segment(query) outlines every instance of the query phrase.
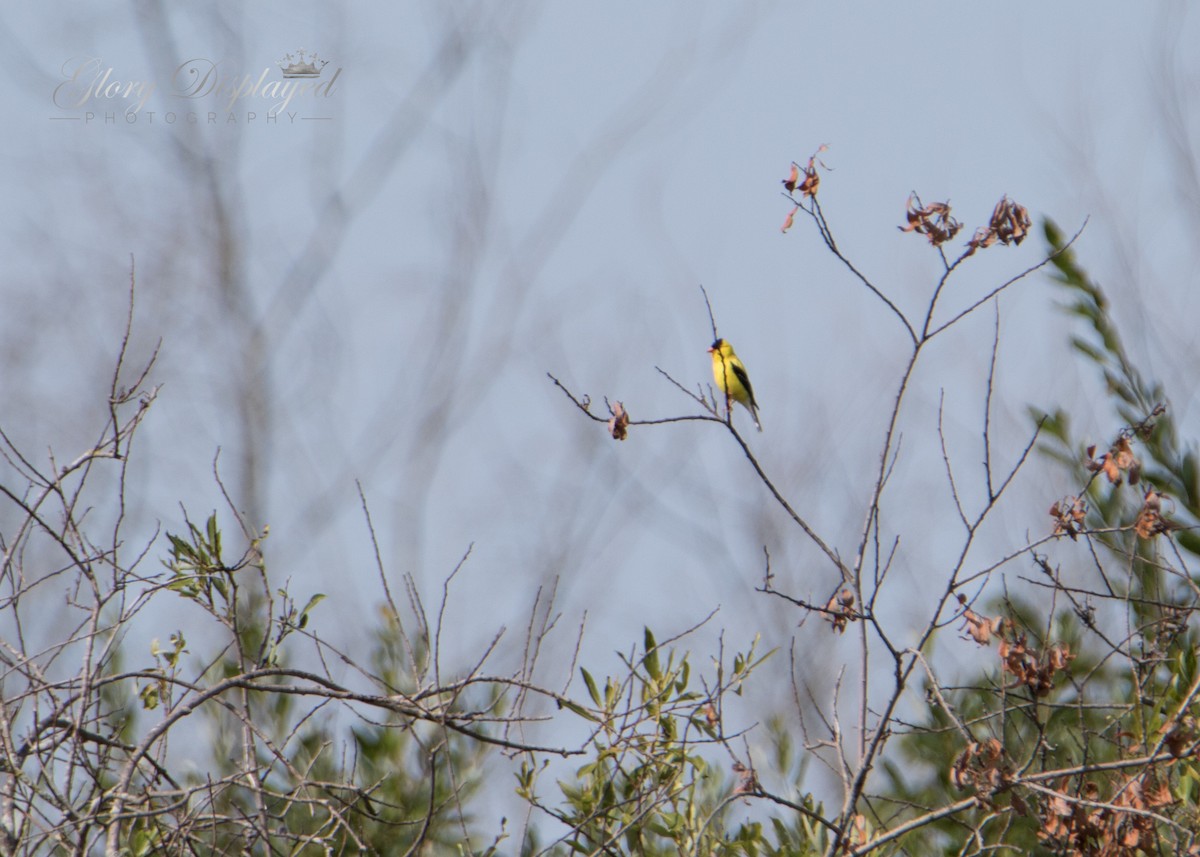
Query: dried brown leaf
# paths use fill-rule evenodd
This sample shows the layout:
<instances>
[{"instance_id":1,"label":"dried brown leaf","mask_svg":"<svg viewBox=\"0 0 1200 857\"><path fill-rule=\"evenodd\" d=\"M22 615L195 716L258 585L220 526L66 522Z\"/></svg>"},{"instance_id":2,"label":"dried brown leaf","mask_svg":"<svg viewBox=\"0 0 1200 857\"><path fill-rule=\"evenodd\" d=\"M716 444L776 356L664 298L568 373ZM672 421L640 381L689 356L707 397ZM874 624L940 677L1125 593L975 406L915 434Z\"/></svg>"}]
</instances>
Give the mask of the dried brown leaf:
<instances>
[{"instance_id":1,"label":"dried brown leaf","mask_svg":"<svg viewBox=\"0 0 1200 857\"><path fill-rule=\"evenodd\" d=\"M1107 453L1098 459L1095 456L1095 446L1088 446L1085 465L1089 471L1102 473L1114 485L1120 484L1123 473L1128 473L1130 485L1137 484L1140 478L1141 465L1134 455L1127 434L1122 434Z\"/></svg>"},{"instance_id":2,"label":"dried brown leaf","mask_svg":"<svg viewBox=\"0 0 1200 857\"><path fill-rule=\"evenodd\" d=\"M1152 489L1147 489L1144 496L1144 502L1135 520L1134 529L1138 536L1144 539L1149 539L1159 534L1168 532L1171 528L1171 524L1161 515L1163 494Z\"/></svg>"},{"instance_id":3,"label":"dried brown leaf","mask_svg":"<svg viewBox=\"0 0 1200 857\"><path fill-rule=\"evenodd\" d=\"M792 162L789 177L783 183L786 190L790 193L794 192L799 182L800 169L797 163Z\"/></svg>"},{"instance_id":4,"label":"dried brown leaf","mask_svg":"<svg viewBox=\"0 0 1200 857\"><path fill-rule=\"evenodd\" d=\"M998 739L990 738L981 743L973 741L969 742L955 758L948 773L951 783L960 790L974 790L980 798L990 801L990 795L1010 784L1010 769L1004 758L1003 746Z\"/></svg>"},{"instance_id":5,"label":"dried brown leaf","mask_svg":"<svg viewBox=\"0 0 1200 857\"><path fill-rule=\"evenodd\" d=\"M951 216L949 203L937 202L922 206L914 193L908 200L906 215L907 224L898 228L904 232L915 232L926 236L932 245L939 246L953 238L963 226Z\"/></svg>"},{"instance_id":6,"label":"dried brown leaf","mask_svg":"<svg viewBox=\"0 0 1200 857\"><path fill-rule=\"evenodd\" d=\"M1147 808L1156 809L1173 804L1176 800L1168 784L1159 780L1152 768L1143 775L1143 795Z\"/></svg>"},{"instance_id":7,"label":"dried brown leaf","mask_svg":"<svg viewBox=\"0 0 1200 857\"><path fill-rule=\"evenodd\" d=\"M838 633L843 633L849 622L854 621L859 617L855 607L855 595L850 589L842 589L830 599L826 606L825 618L831 622L833 630Z\"/></svg>"},{"instance_id":8,"label":"dried brown leaf","mask_svg":"<svg viewBox=\"0 0 1200 857\"><path fill-rule=\"evenodd\" d=\"M963 615L964 625L960 630L964 630L978 645L989 645L992 638L1001 628L1003 621L1001 617L989 618L981 615L970 609L964 609Z\"/></svg>"},{"instance_id":9,"label":"dried brown leaf","mask_svg":"<svg viewBox=\"0 0 1200 857\"><path fill-rule=\"evenodd\" d=\"M788 193L794 195L797 191L804 197L816 197L820 182L820 177L817 171L818 156L829 148L823 144L809 159L806 167L802 168L793 161L788 179L784 180L783 184Z\"/></svg>"},{"instance_id":10,"label":"dried brown leaf","mask_svg":"<svg viewBox=\"0 0 1200 857\"><path fill-rule=\"evenodd\" d=\"M1159 731L1166 734L1163 741L1169 752L1176 756L1180 756L1193 745L1197 738L1196 721L1194 717L1188 715L1177 721L1170 721L1162 726Z\"/></svg>"},{"instance_id":11,"label":"dried brown leaf","mask_svg":"<svg viewBox=\"0 0 1200 857\"><path fill-rule=\"evenodd\" d=\"M738 777L738 781L734 789L734 794L755 794L761 790L757 778L756 773L753 769L749 769L740 762L735 761L732 766L733 770Z\"/></svg>"},{"instance_id":12,"label":"dried brown leaf","mask_svg":"<svg viewBox=\"0 0 1200 857\"><path fill-rule=\"evenodd\" d=\"M968 244L967 256L973 254L976 250L989 247L998 242L1006 245L1011 244L1019 245L1029 233L1032 222L1027 210L1009 199L1006 195L997 203L988 226L978 228Z\"/></svg>"},{"instance_id":13,"label":"dried brown leaf","mask_svg":"<svg viewBox=\"0 0 1200 857\"><path fill-rule=\"evenodd\" d=\"M1054 535L1066 534L1074 541L1078 534L1083 532L1087 509L1086 503L1080 497L1067 497L1060 501L1056 501L1050 509L1049 513L1056 521Z\"/></svg>"},{"instance_id":14,"label":"dried brown leaf","mask_svg":"<svg viewBox=\"0 0 1200 857\"><path fill-rule=\"evenodd\" d=\"M612 416L608 422L608 431L615 440L624 441L627 437L630 419L621 402L616 402L610 409Z\"/></svg>"}]
</instances>

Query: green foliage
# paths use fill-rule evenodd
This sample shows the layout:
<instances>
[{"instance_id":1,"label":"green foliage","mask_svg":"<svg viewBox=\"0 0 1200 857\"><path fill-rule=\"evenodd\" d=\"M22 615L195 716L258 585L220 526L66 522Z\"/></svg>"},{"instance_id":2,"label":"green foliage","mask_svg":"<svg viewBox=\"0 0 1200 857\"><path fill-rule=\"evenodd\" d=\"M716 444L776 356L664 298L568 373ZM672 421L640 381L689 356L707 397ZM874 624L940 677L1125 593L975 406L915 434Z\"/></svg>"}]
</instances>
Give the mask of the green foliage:
<instances>
[{"instance_id":1,"label":"green foliage","mask_svg":"<svg viewBox=\"0 0 1200 857\"><path fill-rule=\"evenodd\" d=\"M228 606L230 599L230 575L235 571L226 565L222 557L221 535L215 511L208 519L203 530L188 520L188 538L167 532L167 537L171 545L170 560L163 563L173 574L169 587L187 598L202 600L208 608L215 609L219 606Z\"/></svg>"},{"instance_id":2,"label":"green foliage","mask_svg":"<svg viewBox=\"0 0 1200 857\"><path fill-rule=\"evenodd\" d=\"M1187 620L1197 608L1197 589L1176 547L1196 556L1200 542L1189 529L1199 518L1196 445L1180 443L1162 383L1148 379L1128 355L1103 290L1084 272L1055 224L1046 221L1045 230L1057 282L1069 299L1064 310L1085 323L1085 333L1070 340L1084 361L1099 369L1118 423L1089 426L1085 434L1113 437L1113 457L1127 443L1137 460L1107 471L1102 465L1106 450L1085 450L1065 412L1031 411L1041 425L1042 451L1080 485L1087 517L1076 532L1060 535L1080 567L1063 571L1037 553L1032 554L1040 582L1057 593L1054 609L1008 596L988 606L1003 618L1006 647L1020 635L1042 650L1054 643L1073 655L1052 689L1042 695L1022 686L1002 646L998 663L953 690L926 685L929 706L900 744L903 757L886 762L890 800L900 807L944 806L971 792L970 742L996 741L1003 754L992 769L994 785L972 823L965 814L943 820L909 836L909 848L952 854L995 847L1031 852L1054 845L1071 854L1082 853L1066 843L1088 825L1095 842L1143 842L1136 835L1162 837L1162 843L1185 843L1178 834L1200 823L1195 800L1200 790L1200 770L1192 754L1160 769L1116 766L1120 760L1184 751L1197 736L1198 701L1197 636ZM1097 808L1057 806L1042 792L1005 788L1012 771L1088 771L1095 775L1068 774L1042 783L1071 795L1089 795ZM1156 493L1176 512L1164 535L1138 531L1136 526ZM1158 823L1099 809L1105 801L1178 818L1180 823ZM1063 577L1088 581L1068 588ZM1143 803L1125 803L1134 792Z\"/></svg>"},{"instance_id":3,"label":"green foliage","mask_svg":"<svg viewBox=\"0 0 1200 857\"><path fill-rule=\"evenodd\" d=\"M1100 371L1116 415L1134 435L1139 444L1143 480L1172 498L1188 527L1200 522L1200 469L1195 442L1181 443L1162 382L1147 379L1128 354L1104 293L1079 264L1072 249L1065 246L1061 230L1050 220L1045 221L1044 230L1055 270L1053 278L1063 289L1069 300L1063 309L1086 322L1087 336L1073 335L1071 341L1078 351ZM1044 451L1079 475L1083 445L1073 440L1066 415L1059 410L1045 426L1048 443ZM1110 501L1119 491L1106 495L1101 486L1094 485L1088 496L1101 504L1095 523L1110 525L1119 521L1117 507ZM1182 548L1200 557L1200 539L1186 529L1175 534Z\"/></svg>"},{"instance_id":4,"label":"green foliage","mask_svg":"<svg viewBox=\"0 0 1200 857\"><path fill-rule=\"evenodd\" d=\"M1053 428L1044 449L1085 487L1089 507L1088 526L1094 530L1120 530L1114 533L1097 533L1096 538L1117 555L1130 561L1133 573L1128 590L1118 594L1129 597L1139 625L1160 626L1162 610L1145 602L1185 603L1191 596L1191 584L1187 579L1163 573L1156 540L1141 538L1131 528L1145 500L1143 489L1157 491L1170 501L1173 543L1194 556L1200 556L1200 538L1194 530L1200 519L1200 478L1195 442L1181 443L1162 382L1147 379L1127 353L1104 292L1079 265L1071 249L1064 247L1062 233L1053 222L1046 220L1044 230L1056 270L1054 278L1069 296L1067 311L1085 320L1091 338L1073 337L1072 342L1101 373L1117 417L1124 425L1110 431L1115 440L1125 438L1135 446L1141 486L1111 484L1089 468L1083 444L1072 437L1066 418L1060 415L1049 423ZM1105 426L1092 426L1087 434L1104 436Z\"/></svg>"},{"instance_id":5,"label":"green foliage","mask_svg":"<svg viewBox=\"0 0 1200 857\"><path fill-rule=\"evenodd\" d=\"M309 710L297 711L290 695L254 694L248 701L258 740L254 742L261 770L272 772L262 783L270 791L265 810L288 835L276 845L312 838L312 853L365 853L404 856L420 841L426 853L458 853L465 836L477 836L468 806L480 783L488 745L435 723L419 723L396 711L380 717L341 719L313 715ZM384 609L373 635L370 663L401 694L418 690L399 617ZM283 668L288 663L282 644L290 632L305 628L312 610L324 596L312 596L300 610L282 589L278 594L281 606L265 663ZM273 621L260 598L239 613L238 622L251 648L267 636L262 630ZM253 790L232 789L223 794L222 814L254 813L256 808ZM501 714L501 702L494 697L471 706L472 693L445 702L449 714L474 706ZM244 718L230 716L224 709L211 709L217 732L240 735ZM238 768L235 749L231 755L218 754L214 761L220 774L233 775ZM240 668L233 656L221 667L226 674ZM240 834L231 828L225 832L236 842Z\"/></svg>"},{"instance_id":6,"label":"green foliage","mask_svg":"<svg viewBox=\"0 0 1200 857\"><path fill-rule=\"evenodd\" d=\"M647 627L640 656L625 657L626 673L599 681L585 668L580 673L592 708L575 703L563 705L593 729L587 761L575 769L572 778L556 782L561 798L556 804L539 795L539 777L549 768L549 761L530 754L517 771L517 794L567 829L548 854L668 855L763 855L816 853L823 835L805 824L789 824L776 819L769 829L757 821L734 822L735 811L760 793L755 773L736 757L723 726L722 703L725 693L740 693L744 683L771 653L757 654L757 638L745 652L734 654L729 672L721 661L714 662L715 674L697 686L688 655L663 649ZM534 836L524 843L523 853L543 853Z\"/></svg>"}]
</instances>

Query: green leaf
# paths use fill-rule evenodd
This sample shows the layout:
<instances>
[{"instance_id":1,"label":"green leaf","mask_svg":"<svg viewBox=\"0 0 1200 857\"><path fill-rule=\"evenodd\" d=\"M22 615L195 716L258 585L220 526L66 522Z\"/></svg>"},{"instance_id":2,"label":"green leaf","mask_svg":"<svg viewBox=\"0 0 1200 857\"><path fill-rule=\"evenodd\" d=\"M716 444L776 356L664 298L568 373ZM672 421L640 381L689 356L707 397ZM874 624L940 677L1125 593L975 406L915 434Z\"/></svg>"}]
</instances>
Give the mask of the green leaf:
<instances>
[{"instance_id":1,"label":"green leaf","mask_svg":"<svg viewBox=\"0 0 1200 857\"><path fill-rule=\"evenodd\" d=\"M675 685L676 693L682 694L686 689L688 685L690 676L690 665L686 658L681 662L678 678Z\"/></svg>"},{"instance_id":2,"label":"green leaf","mask_svg":"<svg viewBox=\"0 0 1200 857\"><path fill-rule=\"evenodd\" d=\"M564 707L576 714L592 722L600 722L599 718L581 706L569 700L560 700L560 706Z\"/></svg>"},{"instance_id":3,"label":"green leaf","mask_svg":"<svg viewBox=\"0 0 1200 857\"><path fill-rule=\"evenodd\" d=\"M176 592L189 599L195 599L198 594L199 590L198 586L194 578L186 577L178 577L166 585L168 589Z\"/></svg>"},{"instance_id":4,"label":"green leaf","mask_svg":"<svg viewBox=\"0 0 1200 857\"><path fill-rule=\"evenodd\" d=\"M661 821L653 818L652 817L646 826L649 831L658 836L669 839L673 838L674 832L670 826L661 822L669 819L665 815ZM670 819L677 825L679 819Z\"/></svg>"},{"instance_id":5,"label":"green leaf","mask_svg":"<svg viewBox=\"0 0 1200 857\"><path fill-rule=\"evenodd\" d=\"M581 667L580 671L590 696L594 704L600 706L603 704L597 687L595 681L586 669Z\"/></svg>"},{"instance_id":6,"label":"green leaf","mask_svg":"<svg viewBox=\"0 0 1200 857\"><path fill-rule=\"evenodd\" d=\"M1100 350L1086 341L1079 337L1072 337L1071 341L1071 345L1078 351L1094 362L1102 365L1105 361L1105 356Z\"/></svg>"},{"instance_id":7,"label":"green leaf","mask_svg":"<svg viewBox=\"0 0 1200 857\"><path fill-rule=\"evenodd\" d=\"M645 655L643 659L643 663L648 675L652 680L657 681L661 678L661 668L657 648L657 644L653 634L647 626L644 630L644 641Z\"/></svg>"},{"instance_id":8,"label":"green leaf","mask_svg":"<svg viewBox=\"0 0 1200 857\"><path fill-rule=\"evenodd\" d=\"M214 511L207 521L206 527L208 538L208 543L211 547L216 557L219 558L221 551L221 535L218 526L216 513Z\"/></svg>"},{"instance_id":9,"label":"green leaf","mask_svg":"<svg viewBox=\"0 0 1200 857\"><path fill-rule=\"evenodd\" d=\"M138 692L143 708L147 710L153 710L157 708L160 700L159 687L157 683L143 685Z\"/></svg>"},{"instance_id":10,"label":"green leaf","mask_svg":"<svg viewBox=\"0 0 1200 857\"><path fill-rule=\"evenodd\" d=\"M1200 534L1190 530L1182 530L1175 533L1175 537L1179 545L1191 554L1200 556Z\"/></svg>"},{"instance_id":11,"label":"green leaf","mask_svg":"<svg viewBox=\"0 0 1200 857\"><path fill-rule=\"evenodd\" d=\"M1187 505L1194 512L1200 504L1200 472L1195 451L1189 451L1184 455L1181 465L1179 478L1182 484Z\"/></svg>"},{"instance_id":12,"label":"green leaf","mask_svg":"<svg viewBox=\"0 0 1200 857\"><path fill-rule=\"evenodd\" d=\"M306 627L309 612L325 599L326 595L322 593L317 593L311 597L303 609L300 614L299 627L302 628Z\"/></svg>"}]
</instances>

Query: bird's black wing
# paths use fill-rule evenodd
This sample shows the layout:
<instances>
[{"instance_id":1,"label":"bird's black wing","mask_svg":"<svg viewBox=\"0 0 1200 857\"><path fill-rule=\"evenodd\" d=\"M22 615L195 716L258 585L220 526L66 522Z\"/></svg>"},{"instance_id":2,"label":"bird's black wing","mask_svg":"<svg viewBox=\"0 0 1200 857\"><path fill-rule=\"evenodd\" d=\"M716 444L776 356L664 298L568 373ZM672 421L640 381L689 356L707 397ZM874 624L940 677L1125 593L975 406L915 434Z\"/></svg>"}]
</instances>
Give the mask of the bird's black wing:
<instances>
[{"instance_id":1,"label":"bird's black wing","mask_svg":"<svg viewBox=\"0 0 1200 857\"><path fill-rule=\"evenodd\" d=\"M752 387L747 373L744 367L735 364L730 367L734 374L748 393L751 402L756 408L757 405Z\"/></svg>"}]
</instances>

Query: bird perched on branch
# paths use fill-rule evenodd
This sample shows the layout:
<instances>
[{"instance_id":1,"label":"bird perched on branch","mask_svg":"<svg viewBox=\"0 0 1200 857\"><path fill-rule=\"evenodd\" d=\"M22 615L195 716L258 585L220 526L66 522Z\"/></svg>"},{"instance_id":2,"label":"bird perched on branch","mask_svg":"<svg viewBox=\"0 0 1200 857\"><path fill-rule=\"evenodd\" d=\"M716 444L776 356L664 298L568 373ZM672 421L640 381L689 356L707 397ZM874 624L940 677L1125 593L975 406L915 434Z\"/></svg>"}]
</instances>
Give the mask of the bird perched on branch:
<instances>
[{"instance_id":1,"label":"bird perched on branch","mask_svg":"<svg viewBox=\"0 0 1200 857\"><path fill-rule=\"evenodd\" d=\"M708 350L712 357L714 379L719 389L726 395L727 399L739 402L750 411L758 431L762 431L757 411L758 408L746 368L731 346L726 340L718 338Z\"/></svg>"}]
</instances>

